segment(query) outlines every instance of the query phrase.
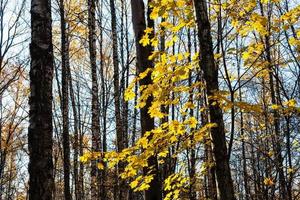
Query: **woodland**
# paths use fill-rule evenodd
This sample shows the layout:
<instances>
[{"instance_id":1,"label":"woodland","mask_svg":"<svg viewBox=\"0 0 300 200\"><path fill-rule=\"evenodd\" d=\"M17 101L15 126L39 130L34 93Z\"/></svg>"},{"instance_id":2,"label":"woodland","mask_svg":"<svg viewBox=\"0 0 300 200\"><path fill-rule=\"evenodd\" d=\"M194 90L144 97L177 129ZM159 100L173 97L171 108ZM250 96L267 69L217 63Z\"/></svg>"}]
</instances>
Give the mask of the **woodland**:
<instances>
[{"instance_id":1,"label":"woodland","mask_svg":"<svg viewBox=\"0 0 300 200\"><path fill-rule=\"evenodd\" d=\"M300 108L300 0L0 0L0 200L300 200Z\"/></svg>"}]
</instances>

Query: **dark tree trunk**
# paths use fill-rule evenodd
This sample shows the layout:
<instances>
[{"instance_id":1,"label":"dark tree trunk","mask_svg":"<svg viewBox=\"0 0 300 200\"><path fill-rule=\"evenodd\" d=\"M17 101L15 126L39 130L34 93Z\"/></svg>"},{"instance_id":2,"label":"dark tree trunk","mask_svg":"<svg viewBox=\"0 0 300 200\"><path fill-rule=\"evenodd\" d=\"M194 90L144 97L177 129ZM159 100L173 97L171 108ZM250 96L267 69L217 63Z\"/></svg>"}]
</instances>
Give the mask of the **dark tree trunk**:
<instances>
[{"instance_id":1,"label":"dark tree trunk","mask_svg":"<svg viewBox=\"0 0 300 200\"><path fill-rule=\"evenodd\" d=\"M98 26L100 30L99 41L100 70L99 74L100 76L101 88L101 105L102 113L101 117L102 121L102 152L106 152L107 150L106 134L107 134L107 107L106 83L104 71L104 59L103 38L103 30L102 26L103 26L102 20L103 16L103 2L102 2L98 5L99 13L98 22ZM108 188L106 185L106 181L107 169L107 165L108 164L104 163L104 169L100 171L100 176L101 182L99 190L100 194L100 199L102 200L106 200L107 198L107 192Z\"/></svg>"},{"instance_id":2,"label":"dark tree trunk","mask_svg":"<svg viewBox=\"0 0 300 200\"><path fill-rule=\"evenodd\" d=\"M121 36L119 44L120 44L120 54L121 72L120 91L124 94L123 90L124 91L126 87L126 78L128 78L127 74L128 68L128 58L125 63L125 50L127 50L126 46L125 35L128 37L128 35L125 29L124 23L124 19L125 15L127 17L125 14L125 4L124 0L121 0L121 20L120 29L121 27L120 33L121 31L120 36ZM128 102L124 100L123 95L120 95L120 104L122 109L121 113L122 113L121 117L123 129L123 143L124 148L128 147L128 121L127 110Z\"/></svg>"},{"instance_id":3,"label":"dark tree trunk","mask_svg":"<svg viewBox=\"0 0 300 200\"><path fill-rule=\"evenodd\" d=\"M273 144L276 155L276 159L275 160L276 164L276 169L279 174L279 190L281 198L282 199L288 199L287 191L286 186L286 182L283 168L284 159L282 155L282 150L280 138L280 117L279 113L275 110L273 111L274 121L273 123L274 127L275 135L273 136L274 140ZM269 86L270 84L271 102L273 104L277 104L275 93L275 89L273 76L273 70L272 66L270 66L269 73L269 82L270 80ZM271 57L271 51L270 46L269 37L266 37L266 54L268 62L270 63L272 62Z\"/></svg>"},{"instance_id":4,"label":"dark tree trunk","mask_svg":"<svg viewBox=\"0 0 300 200\"><path fill-rule=\"evenodd\" d=\"M131 0L132 11L132 15L133 27L135 35L136 50L137 58L137 69L138 73L142 73L149 67L153 67L153 63L147 59L151 54L152 48L149 46L143 47L139 42L143 35L146 28L146 24L143 0ZM145 192L145 200L162 200L161 181L159 180L158 169L158 165L157 161L156 156L153 156L148 159L149 166L154 166L153 175L154 173L154 178L150 184L150 188ZM154 119L148 114L148 110L151 105L152 99L150 96L147 100L146 104L141 110L141 128L142 134L153 129L154 129ZM151 76L147 75L145 78L140 81L140 85L146 85L151 84ZM154 22L148 18L148 27L154 28ZM146 169L144 173L147 173Z\"/></svg>"},{"instance_id":5,"label":"dark tree trunk","mask_svg":"<svg viewBox=\"0 0 300 200\"><path fill-rule=\"evenodd\" d=\"M249 177L248 173L247 166L246 149L247 150L246 146L245 137L244 118L244 114L242 110L240 112L240 133L242 140L242 158L243 176L244 184L245 196L245 200L249 200L251 196L250 191L249 182L248 177ZM242 99L242 95L241 78L240 80L241 74L241 68L239 64L238 65L238 73L239 97L239 101L242 102L243 98ZM238 56L237 58L237 63L238 61Z\"/></svg>"},{"instance_id":6,"label":"dark tree trunk","mask_svg":"<svg viewBox=\"0 0 300 200\"><path fill-rule=\"evenodd\" d=\"M206 180L205 182L207 186L207 188L205 188L205 195L207 199L216 200L217 200L217 192L216 177L215 172L216 172L214 164L213 166L210 166L206 175L205 176ZM205 162L210 163L215 163L213 156L212 147L211 142L205 141L204 150L205 158ZM208 118L209 113L206 111L202 111L201 114L201 122L202 126L203 126L208 123L209 120L209 116ZM200 92L203 94L203 98L200 102L200 107L207 107L207 100L206 102L207 97L205 89L204 89ZM204 81L203 78L202 81Z\"/></svg>"},{"instance_id":7,"label":"dark tree trunk","mask_svg":"<svg viewBox=\"0 0 300 200\"><path fill-rule=\"evenodd\" d=\"M235 200L233 185L227 153L226 141L222 111L218 103L214 105L214 100L210 99L208 101L209 106L210 122L215 124L218 126L211 129L211 133L213 148L213 152L216 164L216 177L219 195L219 198L223 200ZM214 57L212 40L210 28L210 23L208 18L206 0L194 0L196 14L198 29L198 34L201 52L200 57L200 65L203 72L203 76L206 82L207 92L208 97L213 95L219 90L218 83L218 69L214 61Z\"/></svg>"},{"instance_id":8,"label":"dark tree trunk","mask_svg":"<svg viewBox=\"0 0 300 200\"><path fill-rule=\"evenodd\" d=\"M189 169L190 184L189 191L189 199L192 200L196 200L197 196L196 187L196 152L195 148L190 148L192 149L188 149L189 165L188 163ZM191 55L192 51L191 34L191 31L189 27L187 34L188 42L188 51ZM194 98L193 91L192 89L189 93L189 102L194 103ZM192 83L192 75L193 75L190 71L188 81L189 87L191 87ZM189 115L190 117L194 116L194 111L192 107L189 111ZM191 62L191 56L189 56L189 62ZM191 133L193 130L194 129L191 129ZM192 136L191 139L192 141Z\"/></svg>"},{"instance_id":9,"label":"dark tree trunk","mask_svg":"<svg viewBox=\"0 0 300 200\"><path fill-rule=\"evenodd\" d=\"M78 114L76 106L75 92L73 86L72 74L71 73L70 64L68 67L68 82L69 86L71 103L72 107L74 122L74 138L73 147L74 151L73 158L73 168L74 178L75 194L75 198L76 200L80 200L82 199L81 196L82 191L81 186L79 179L79 164L78 160L79 154L79 123L80 125L79 121Z\"/></svg>"},{"instance_id":10,"label":"dark tree trunk","mask_svg":"<svg viewBox=\"0 0 300 200\"><path fill-rule=\"evenodd\" d=\"M125 147L125 140L123 127L123 123L121 115L121 97L119 79L119 64L118 47L117 32L116 13L115 4L115 0L110 0L111 21L112 33L113 58L113 68L114 74L113 78L114 92L114 100L115 112L116 128L117 146L118 152L121 152ZM127 191L128 191L124 180L120 179L118 181L118 199L121 200L125 200L127 197ZM123 171L124 167L124 163L119 163L118 168L118 174L119 174Z\"/></svg>"},{"instance_id":11,"label":"dark tree trunk","mask_svg":"<svg viewBox=\"0 0 300 200\"><path fill-rule=\"evenodd\" d=\"M69 83L70 95L72 107L74 122L74 137L73 150L74 148L73 166L75 193L75 198L76 200L80 200L81 198L81 191L82 193L81 185L79 181L79 172L78 168L79 168L78 162L79 152L79 124L78 115L76 107L75 94L74 95L73 83L72 79L70 66L69 65L68 72L68 79Z\"/></svg>"},{"instance_id":12,"label":"dark tree trunk","mask_svg":"<svg viewBox=\"0 0 300 200\"><path fill-rule=\"evenodd\" d=\"M90 61L91 68L92 82L92 110L91 108L92 116L92 125L91 129L92 133L92 151L95 152L100 151L100 128L99 113L98 90L97 74L96 53L96 35L95 12L95 0L88 0L88 25L89 33L88 33ZM91 163L91 199L98 199L99 195L98 194L97 187L100 183L99 176L99 171L97 168L97 160L93 160Z\"/></svg>"},{"instance_id":13,"label":"dark tree trunk","mask_svg":"<svg viewBox=\"0 0 300 200\"><path fill-rule=\"evenodd\" d=\"M286 200L284 199L289 199L286 186L287 186L284 173L284 166L283 168L284 159L282 155L281 139L280 132L280 116L279 114L275 109L272 113L274 120L273 124L275 133L273 137L273 147L276 155L275 156L275 161L276 169L279 175L279 191L281 199ZM266 60L267 60L269 64L269 83L271 98L271 102L272 104L276 104L278 103L276 97L276 91L274 83L274 69L272 65L273 62L271 56L271 46L270 37L271 36L267 35L264 38ZM272 12L267 12L266 16L263 4L260 2L259 7L260 5L260 9L261 15L267 17L268 21L268 30L269 34L271 32L271 28L270 21L272 16Z\"/></svg>"},{"instance_id":14,"label":"dark tree trunk","mask_svg":"<svg viewBox=\"0 0 300 200\"><path fill-rule=\"evenodd\" d=\"M31 0L31 36L30 53L31 57L30 78L30 90L31 92L29 100L30 109L29 114L28 145L30 158L29 165L29 200L52 200L54 184L53 173L52 148L53 144L52 133L53 129L52 120L52 102L53 98L52 93L53 65L52 29L51 10L51 4L50 0Z\"/></svg>"},{"instance_id":15,"label":"dark tree trunk","mask_svg":"<svg viewBox=\"0 0 300 200\"><path fill-rule=\"evenodd\" d=\"M83 141L84 135L83 131L83 127L81 115L81 110L80 95L81 91L79 82L77 81L76 85L77 101L78 120L78 128L79 150L79 155L83 155L83 150L84 146ZM81 162L80 161L79 168L79 174L78 179L80 190L81 188L79 195L79 199L81 200L85 199L85 193L86 195L84 188L85 184L84 183L84 164Z\"/></svg>"},{"instance_id":16,"label":"dark tree trunk","mask_svg":"<svg viewBox=\"0 0 300 200\"><path fill-rule=\"evenodd\" d=\"M63 159L64 181L64 194L65 200L70 200L72 199L70 191L70 152L69 129L69 90L68 86L69 82L68 80L69 62L69 44L66 25L65 16L64 4L64 0L60 0L60 6L61 28L61 48L62 82L62 102L61 100L62 107L63 129L62 133L63 143Z\"/></svg>"}]
</instances>

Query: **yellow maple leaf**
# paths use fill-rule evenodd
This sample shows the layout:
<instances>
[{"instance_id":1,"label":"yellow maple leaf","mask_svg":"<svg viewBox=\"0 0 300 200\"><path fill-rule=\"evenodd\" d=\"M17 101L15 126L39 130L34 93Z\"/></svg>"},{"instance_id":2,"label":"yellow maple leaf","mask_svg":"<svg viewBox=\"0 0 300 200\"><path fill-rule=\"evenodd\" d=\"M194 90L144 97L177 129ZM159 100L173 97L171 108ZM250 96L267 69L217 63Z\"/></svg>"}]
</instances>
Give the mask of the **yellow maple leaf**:
<instances>
[{"instance_id":1,"label":"yellow maple leaf","mask_svg":"<svg viewBox=\"0 0 300 200\"><path fill-rule=\"evenodd\" d=\"M273 186L274 184L274 182L272 178L268 178L268 177L263 180L265 181L263 181L266 186Z\"/></svg>"},{"instance_id":2,"label":"yellow maple leaf","mask_svg":"<svg viewBox=\"0 0 300 200\"><path fill-rule=\"evenodd\" d=\"M101 163L97 163L97 168L101 170L105 168L104 167L103 163L99 162Z\"/></svg>"},{"instance_id":3,"label":"yellow maple leaf","mask_svg":"<svg viewBox=\"0 0 300 200\"><path fill-rule=\"evenodd\" d=\"M274 110L277 110L281 107L279 105L275 104L274 104L270 106L272 107L271 108Z\"/></svg>"},{"instance_id":4,"label":"yellow maple leaf","mask_svg":"<svg viewBox=\"0 0 300 200\"><path fill-rule=\"evenodd\" d=\"M130 186L132 189L136 188L139 183L139 181L135 180L131 182L130 185Z\"/></svg>"},{"instance_id":5,"label":"yellow maple leaf","mask_svg":"<svg viewBox=\"0 0 300 200\"><path fill-rule=\"evenodd\" d=\"M148 139L144 137L140 138L137 142L137 146L138 145L144 148L147 148L148 144Z\"/></svg>"},{"instance_id":6,"label":"yellow maple leaf","mask_svg":"<svg viewBox=\"0 0 300 200\"><path fill-rule=\"evenodd\" d=\"M124 96L124 99L127 101L131 100L135 97L135 93L129 88L130 89L126 89Z\"/></svg>"},{"instance_id":7,"label":"yellow maple leaf","mask_svg":"<svg viewBox=\"0 0 300 200\"><path fill-rule=\"evenodd\" d=\"M292 99L288 101L283 103L285 106L293 108L296 107L297 103L298 102L294 99Z\"/></svg>"},{"instance_id":8,"label":"yellow maple leaf","mask_svg":"<svg viewBox=\"0 0 300 200\"><path fill-rule=\"evenodd\" d=\"M146 46L150 44L150 40L147 34L145 34L139 42L141 44L144 46Z\"/></svg>"}]
</instances>

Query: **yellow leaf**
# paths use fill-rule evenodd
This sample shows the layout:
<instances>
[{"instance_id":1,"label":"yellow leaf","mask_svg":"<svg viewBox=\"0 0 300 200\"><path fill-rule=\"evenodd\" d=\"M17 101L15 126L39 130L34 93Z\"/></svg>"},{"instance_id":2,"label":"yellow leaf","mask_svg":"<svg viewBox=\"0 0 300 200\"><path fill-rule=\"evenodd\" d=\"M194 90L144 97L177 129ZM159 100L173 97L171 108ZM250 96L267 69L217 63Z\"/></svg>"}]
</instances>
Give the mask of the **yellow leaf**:
<instances>
[{"instance_id":1,"label":"yellow leaf","mask_svg":"<svg viewBox=\"0 0 300 200\"><path fill-rule=\"evenodd\" d=\"M139 183L137 180L132 181L130 184L130 186L132 189L136 188Z\"/></svg>"},{"instance_id":2,"label":"yellow leaf","mask_svg":"<svg viewBox=\"0 0 300 200\"><path fill-rule=\"evenodd\" d=\"M153 30L153 28L148 27L144 30L145 34L150 34Z\"/></svg>"},{"instance_id":3,"label":"yellow leaf","mask_svg":"<svg viewBox=\"0 0 300 200\"><path fill-rule=\"evenodd\" d=\"M294 168L288 168L288 171L287 169L288 174L292 174L296 171L295 170Z\"/></svg>"},{"instance_id":4,"label":"yellow leaf","mask_svg":"<svg viewBox=\"0 0 300 200\"><path fill-rule=\"evenodd\" d=\"M153 20L157 19L159 16L159 8L158 7L154 7L150 15L150 18Z\"/></svg>"},{"instance_id":5,"label":"yellow leaf","mask_svg":"<svg viewBox=\"0 0 300 200\"><path fill-rule=\"evenodd\" d=\"M151 176L146 176L144 179L145 183L147 183L147 184L151 182L153 179L154 178L153 175L149 175Z\"/></svg>"},{"instance_id":6,"label":"yellow leaf","mask_svg":"<svg viewBox=\"0 0 300 200\"><path fill-rule=\"evenodd\" d=\"M101 163L97 163L97 168L101 170L104 169L104 165Z\"/></svg>"},{"instance_id":7,"label":"yellow leaf","mask_svg":"<svg viewBox=\"0 0 300 200\"><path fill-rule=\"evenodd\" d=\"M88 161L87 157L83 155L84 156L80 156L79 160L81 161L79 162L86 163Z\"/></svg>"},{"instance_id":8,"label":"yellow leaf","mask_svg":"<svg viewBox=\"0 0 300 200\"><path fill-rule=\"evenodd\" d=\"M174 136L171 136L170 141L171 143L176 142L178 141L176 136L172 135Z\"/></svg>"},{"instance_id":9,"label":"yellow leaf","mask_svg":"<svg viewBox=\"0 0 300 200\"><path fill-rule=\"evenodd\" d=\"M295 108L297 104L297 101L294 99L292 99L288 101L283 103L284 105L288 107Z\"/></svg>"},{"instance_id":10,"label":"yellow leaf","mask_svg":"<svg viewBox=\"0 0 300 200\"><path fill-rule=\"evenodd\" d=\"M150 44L150 40L147 34L145 34L139 42L141 44L144 46L146 46Z\"/></svg>"},{"instance_id":11,"label":"yellow leaf","mask_svg":"<svg viewBox=\"0 0 300 200\"><path fill-rule=\"evenodd\" d=\"M144 148L147 148L148 144L148 139L144 137L140 138L137 142L137 146L138 145Z\"/></svg>"},{"instance_id":12,"label":"yellow leaf","mask_svg":"<svg viewBox=\"0 0 300 200\"><path fill-rule=\"evenodd\" d=\"M142 191L147 190L151 187L149 186L151 185L144 183L138 188L138 191Z\"/></svg>"},{"instance_id":13,"label":"yellow leaf","mask_svg":"<svg viewBox=\"0 0 300 200\"><path fill-rule=\"evenodd\" d=\"M274 184L274 182L272 178L265 178L264 180L264 184L267 186L273 186Z\"/></svg>"},{"instance_id":14,"label":"yellow leaf","mask_svg":"<svg viewBox=\"0 0 300 200\"><path fill-rule=\"evenodd\" d=\"M142 79L146 77L150 71L152 69L149 68L143 72L139 74L139 78Z\"/></svg>"},{"instance_id":15,"label":"yellow leaf","mask_svg":"<svg viewBox=\"0 0 300 200\"><path fill-rule=\"evenodd\" d=\"M183 7L186 5L186 1L184 0L177 0L177 2L176 2L178 7L182 8Z\"/></svg>"},{"instance_id":16,"label":"yellow leaf","mask_svg":"<svg viewBox=\"0 0 300 200\"><path fill-rule=\"evenodd\" d=\"M130 89L129 89L125 91L124 98L126 101L132 100L135 96L135 93Z\"/></svg>"},{"instance_id":17,"label":"yellow leaf","mask_svg":"<svg viewBox=\"0 0 300 200\"><path fill-rule=\"evenodd\" d=\"M167 149L166 151L165 151L158 153L158 156L161 157L166 157L168 153Z\"/></svg>"},{"instance_id":18,"label":"yellow leaf","mask_svg":"<svg viewBox=\"0 0 300 200\"><path fill-rule=\"evenodd\" d=\"M191 117L184 122L187 124L192 128L196 128L196 127L198 123L196 118L195 117Z\"/></svg>"},{"instance_id":19,"label":"yellow leaf","mask_svg":"<svg viewBox=\"0 0 300 200\"><path fill-rule=\"evenodd\" d=\"M274 104L270 106L272 107L271 108L274 110L277 110L281 107L279 105L275 104Z\"/></svg>"}]
</instances>

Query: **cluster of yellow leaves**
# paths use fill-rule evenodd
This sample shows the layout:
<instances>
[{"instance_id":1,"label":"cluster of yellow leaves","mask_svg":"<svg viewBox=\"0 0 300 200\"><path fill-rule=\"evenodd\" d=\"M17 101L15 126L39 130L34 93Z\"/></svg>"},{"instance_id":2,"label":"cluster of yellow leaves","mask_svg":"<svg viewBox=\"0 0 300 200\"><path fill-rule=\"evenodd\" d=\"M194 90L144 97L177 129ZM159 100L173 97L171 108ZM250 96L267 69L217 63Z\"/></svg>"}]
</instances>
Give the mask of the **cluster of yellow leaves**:
<instances>
[{"instance_id":1,"label":"cluster of yellow leaves","mask_svg":"<svg viewBox=\"0 0 300 200\"><path fill-rule=\"evenodd\" d=\"M184 176L182 173L171 174L164 182L164 187L166 192L167 191L168 192L164 200L176 200L181 198L179 196L181 192L187 191L187 187L189 183L189 178Z\"/></svg>"},{"instance_id":2,"label":"cluster of yellow leaves","mask_svg":"<svg viewBox=\"0 0 300 200\"><path fill-rule=\"evenodd\" d=\"M262 14L261 10L261 6L266 8L271 4L279 4L281 0L262 0L258 1L254 0L245 0L239 1L235 0L231 0L221 4L221 6L226 12L230 16L231 24L241 36L246 37L252 32L256 32L261 36L268 36L270 31L279 32L282 30L286 31L293 26L294 32L293 36L289 40L290 45L295 46L298 51L300 51L300 44L299 40L300 32L297 28L299 24L300 12L300 6L297 5L289 11L278 16L272 16L270 20L268 17ZM260 1L262 3L260 6Z\"/></svg>"},{"instance_id":3,"label":"cluster of yellow leaves","mask_svg":"<svg viewBox=\"0 0 300 200\"><path fill-rule=\"evenodd\" d=\"M254 42L250 43L242 54L242 57L244 62L244 66L247 67L251 68L252 72L258 77L267 77L269 72L270 64L263 56L263 54L265 50L264 44L261 42Z\"/></svg>"},{"instance_id":4,"label":"cluster of yellow leaves","mask_svg":"<svg viewBox=\"0 0 300 200\"><path fill-rule=\"evenodd\" d=\"M289 44L296 47L296 48L299 53L300 49L300 40L299 39L295 37L291 37L289 40Z\"/></svg>"},{"instance_id":5,"label":"cluster of yellow leaves","mask_svg":"<svg viewBox=\"0 0 300 200\"><path fill-rule=\"evenodd\" d=\"M85 153L79 158L80 162L85 163L86 163L92 160L95 160L101 157L101 153L99 152L87 152Z\"/></svg>"},{"instance_id":6,"label":"cluster of yellow leaves","mask_svg":"<svg viewBox=\"0 0 300 200\"><path fill-rule=\"evenodd\" d=\"M250 16L249 22L248 20L243 28L241 28L240 32L242 36L247 36L249 32L253 31L257 31L260 35L264 36L269 34L268 31L268 22L266 17L254 12Z\"/></svg>"},{"instance_id":7,"label":"cluster of yellow leaves","mask_svg":"<svg viewBox=\"0 0 300 200\"><path fill-rule=\"evenodd\" d=\"M182 95L191 91L199 85L195 84L190 87L183 85L177 84L188 79L190 73L198 67L198 54L191 55L191 52L181 52L174 55L167 50L172 47L180 40L178 34L184 30L194 26L195 22L193 14L193 7L191 1L187 0L155 0L151 2L152 11L150 15L151 19L156 20L161 19L156 28L155 33L153 33L153 29L147 28L143 37L140 41L143 46L152 45L155 49L149 59L155 63L154 68L139 75L136 80L131 83L127 89L125 95L125 99L128 100L133 99L135 95L133 91L134 85L140 80L150 73L151 74L152 84L140 87L139 90L140 95L138 101L137 108L143 108L146 104L147 99L151 96L153 97L152 104L148 112L152 118L162 118L167 115L160 110L162 106L179 105L179 98L177 98L170 100L171 93L177 93L178 95ZM161 50L156 49L160 44L162 35L165 39L165 49ZM192 58L192 62L188 61ZM171 140L175 140L174 136Z\"/></svg>"},{"instance_id":8,"label":"cluster of yellow leaves","mask_svg":"<svg viewBox=\"0 0 300 200\"><path fill-rule=\"evenodd\" d=\"M215 166L215 163L211 162L203 162L201 166L200 173L205 174L207 174L209 170L210 169Z\"/></svg>"},{"instance_id":9,"label":"cluster of yellow leaves","mask_svg":"<svg viewBox=\"0 0 300 200\"><path fill-rule=\"evenodd\" d=\"M119 175L123 179L131 179L130 186L135 191L141 191L146 190L150 187L150 183L154 175L152 170L153 166L149 166L147 161L152 156L157 155L160 164L163 164L166 158L169 153L168 148L178 146L179 140L181 144L177 151L172 156L178 156L184 152L187 148L191 148L195 142L202 142L212 128L216 126L213 124L207 124L198 130L196 128L198 123L195 117L190 117L182 123L176 120L164 123L160 126L148 132L136 142L135 146L124 149L122 152L118 153L114 151L104 153L94 152L88 152L80 157L80 161L84 163L93 160L97 160L99 170L104 168L103 162L108 162L108 169L113 169L119 162L126 163L124 171ZM180 188L181 188L180 184L187 184L187 178L182 178L176 173L173 177L166 180L166 191L170 191L168 197L176 199ZM143 170L147 166L149 170L147 174L142 175ZM176 186L171 186L170 184L177 181ZM192 132L191 129L195 129Z\"/></svg>"},{"instance_id":10,"label":"cluster of yellow leaves","mask_svg":"<svg viewBox=\"0 0 300 200\"><path fill-rule=\"evenodd\" d=\"M240 101L236 101L232 103L230 99L229 92L223 91L218 91L220 92L215 92L215 94L214 95L209 97L209 99L215 100L213 104L219 104L219 105L224 111L228 111L229 110L233 107L235 107L239 109L244 112L259 114L263 112L262 105L258 104L253 104L246 102Z\"/></svg>"},{"instance_id":11,"label":"cluster of yellow leaves","mask_svg":"<svg viewBox=\"0 0 300 200\"><path fill-rule=\"evenodd\" d=\"M143 191L149 189L151 181L153 180L153 175L149 175L145 176L139 175L141 176L138 176L135 180L130 183L130 187L136 192L137 191Z\"/></svg>"},{"instance_id":12,"label":"cluster of yellow leaves","mask_svg":"<svg viewBox=\"0 0 300 200\"><path fill-rule=\"evenodd\" d=\"M300 107L295 99L292 99L288 100L282 103L282 105L274 104L273 104L269 107L273 110L277 110L276 111L280 112L281 115L286 116L287 116L294 113L300 113Z\"/></svg>"},{"instance_id":13,"label":"cluster of yellow leaves","mask_svg":"<svg viewBox=\"0 0 300 200\"><path fill-rule=\"evenodd\" d=\"M298 5L281 16L280 15L279 21L283 23L282 24L283 30L287 31L289 29L293 26L293 35L289 40L290 45L295 46L298 52L300 52L300 40L299 42L300 34L300 29L296 28L299 26L300 10L300 5Z\"/></svg>"},{"instance_id":14,"label":"cluster of yellow leaves","mask_svg":"<svg viewBox=\"0 0 300 200\"><path fill-rule=\"evenodd\" d=\"M283 23L284 21L284 29L287 30L290 26L294 25L299 22L300 12L300 5L297 6L284 14L280 17L280 19Z\"/></svg>"},{"instance_id":15,"label":"cluster of yellow leaves","mask_svg":"<svg viewBox=\"0 0 300 200\"><path fill-rule=\"evenodd\" d=\"M179 99L177 98L170 100L171 93L177 93L178 95L182 95L186 94L195 89L199 87L199 83L193 83L190 87L177 83L179 83L188 79L190 73L194 70L198 68L197 55L193 55L192 62L188 62L190 55L188 52L184 53L180 53L173 55L168 55L167 53L158 51L154 51L150 59L154 59L155 63L153 70L149 68L145 72L141 73L128 87L125 92L125 100L131 100L135 97L134 88L135 84L140 80L144 78L147 75L151 73L152 83L146 86L140 86L139 89L140 97L139 95L138 101L137 108L143 108L146 104L147 99L151 96L153 97L152 105L148 112L149 112L150 116L154 118L156 117L161 118L165 117L165 113L161 113L161 106L166 106L175 105L179 104Z\"/></svg>"},{"instance_id":16,"label":"cluster of yellow leaves","mask_svg":"<svg viewBox=\"0 0 300 200\"><path fill-rule=\"evenodd\" d=\"M287 170L288 174L292 174L295 173L296 169L294 168L288 168Z\"/></svg>"},{"instance_id":17,"label":"cluster of yellow leaves","mask_svg":"<svg viewBox=\"0 0 300 200\"><path fill-rule=\"evenodd\" d=\"M191 1L187 0L155 0L151 2L152 11L150 15L150 18L154 20L160 17L167 19L168 18L171 16L179 17L180 18L184 17L185 16L181 14L189 14L190 16L191 6Z\"/></svg>"},{"instance_id":18,"label":"cluster of yellow leaves","mask_svg":"<svg viewBox=\"0 0 300 200\"><path fill-rule=\"evenodd\" d=\"M269 21L267 17L261 13L260 8L261 6L266 8L271 4L275 4L280 3L281 0L262 0L258 1L254 0L245 0L239 1L235 0L231 0L222 4L222 7L230 17L231 23L232 25L237 31L241 36L245 37L249 35L249 33L254 32L258 33L261 36L266 36L270 34L269 31L273 31L278 32L280 31L280 27L283 23L282 22L287 18L294 14L287 14L287 16L282 18L274 16ZM286 23L283 27L289 27ZM295 16L292 21L296 21ZM291 13L296 13L295 11Z\"/></svg>"},{"instance_id":19,"label":"cluster of yellow leaves","mask_svg":"<svg viewBox=\"0 0 300 200\"><path fill-rule=\"evenodd\" d=\"M149 38L151 33L153 32L153 28L147 28L144 30L144 34L143 37L140 41L140 43L144 46L146 46L150 44L150 38ZM151 42L153 42L153 39L151 39Z\"/></svg>"}]
</instances>

